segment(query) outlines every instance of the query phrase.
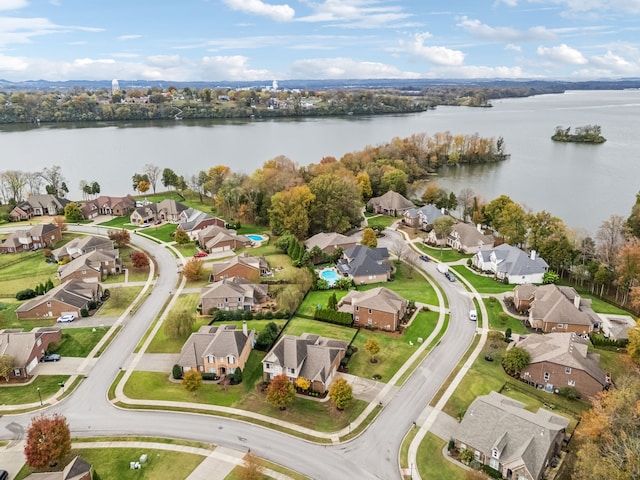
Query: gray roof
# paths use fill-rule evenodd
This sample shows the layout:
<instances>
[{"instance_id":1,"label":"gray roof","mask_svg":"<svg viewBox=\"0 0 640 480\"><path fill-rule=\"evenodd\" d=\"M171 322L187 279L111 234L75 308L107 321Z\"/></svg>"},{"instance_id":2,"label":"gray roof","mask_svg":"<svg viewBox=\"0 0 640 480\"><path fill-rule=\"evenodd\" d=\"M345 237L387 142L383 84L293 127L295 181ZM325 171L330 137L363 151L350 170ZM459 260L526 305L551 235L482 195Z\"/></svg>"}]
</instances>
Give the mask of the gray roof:
<instances>
[{"instance_id":1,"label":"gray roof","mask_svg":"<svg viewBox=\"0 0 640 480\"><path fill-rule=\"evenodd\" d=\"M75 480L85 475L91 471L92 465L77 455L62 471L52 472L39 472L30 474L25 480Z\"/></svg>"},{"instance_id":2,"label":"gray roof","mask_svg":"<svg viewBox=\"0 0 640 480\"><path fill-rule=\"evenodd\" d=\"M101 272L101 265L106 261L112 262L119 259L119 252L116 248L111 250L100 250L87 253L58 268L58 275L62 278L69 275L73 272L85 267L91 268L95 271Z\"/></svg>"},{"instance_id":3,"label":"gray roof","mask_svg":"<svg viewBox=\"0 0 640 480\"><path fill-rule=\"evenodd\" d=\"M247 343L251 342L255 334L254 330L249 330L246 336L243 331L235 328L235 325L222 325L220 326L203 326L197 333L192 333L183 346L177 364L182 366L191 365L202 365L204 362L204 357L210 355L217 357L225 357L229 354L239 358Z\"/></svg>"},{"instance_id":4,"label":"gray roof","mask_svg":"<svg viewBox=\"0 0 640 480\"><path fill-rule=\"evenodd\" d=\"M258 270L261 268L268 268L268 265L264 257L259 257L251 256L245 253L246 254L231 257L228 261L220 262L216 262L212 264L212 271L214 275L218 275L236 264L242 264Z\"/></svg>"},{"instance_id":5,"label":"gray roof","mask_svg":"<svg viewBox=\"0 0 640 480\"><path fill-rule=\"evenodd\" d=\"M537 255L533 258L520 249L507 244L502 244L488 251L485 251L488 255L493 252L498 260L497 271L506 273L508 275L527 275L546 272L548 268L547 262Z\"/></svg>"},{"instance_id":6,"label":"gray roof","mask_svg":"<svg viewBox=\"0 0 640 480\"><path fill-rule=\"evenodd\" d=\"M264 284L257 284L240 277L229 277L202 288L201 293L201 298L216 298L227 297L252 298L259 302L267 295L268 290L268 286Z\"/></svg>"},{"instance_id":7,"label":"gray roof","mask_svg":"<svg viewBox=\"0 0 640 480\"><path fill-rule=\"evenodd\" d=\"M329 233L319 233L313 236L304 242L307 249L310 250L317 246L322 250L324 250L329 247L337 247L343 245L347 245L356 243L354 240L342 234L334 232Z\"/></svg>"},{"instance_id":8,"label":"gray roof","mask_svg":"<svg viewBox=\"0 0 640 480\"><path fill-rule=\"evenodd\" d=\"M477 397L468 408L464 417L457 430L455 438L470 447L479 450L490 458L494 448L499 450L499 461L503 464L523 463L533 478L539 478L545 466L545 461L558 433L563 431L569 423L569 419L540 408L535 414L526 410L524 404L497 393L491 392L487 395Z\"/></svg>"},{"instance_id":9,"label":"gray roof","mask_svg":"<svg viewBox=\"0 0 640 480\"><path fill-rule=\"evenodd\" d=\"M582 370L586 372L603 386L607 384L605 372L599 366L599 357L588 353L589 341L573 333L565 332L561 333L553 333L542 335L530 334L516 344L528 351L531 357L530 364L548 362L578 370Z\"/></svg>"},{"instance_id":10,"label":"gray roof","mask_svg":"<svg viewBox=\"0 0 640 480\"><path fill-rule=\"evenodd\" d=\"M479 228L465 223L457 222L452 227L452 229L449 235L453 238L457 237L463 247L473 247L481 245L487 245L492 246L494 241L493 237L490 235L486 235L477 229Z\"/></svg>"},{"instance_id":11,"label":"gray roof","mask_svg":"<svg viewBox=\"0 0 640 480\"><path fill-rule=\"evenodd\" d=\"M92 251L105 249L109 250L113 249L113 241L107 238L103 237L89 235L87 236L73 239L58 249L52 251L52 255L56 258L59 258L68 255L74 258L82 254Z\"/></svg>"},{"instance_id":12,"label":"gray roof","mask_svg":"<svg viewBox=\"0 0 640 480\"><path fill-rule=\"evenodd\" d=\"M590 326L599 323L600 319L591 308L591 300L580 297L572 287L560 286L550 284L537 287L534 293L534 300L531 307L531 315L534 320L542 320L547 322ZM579 302L579 308L575 306L575 302Z\"/></svg>"},{"instance_id":13,"label":"gray roof","mask_svg":"<svg viewBox=\"0 0 640 480\"><path fill-rule=\"evenodd\" d=\"M187 232L193 230L198 224L206 220L213 219L214 217L208 214L193 208L189 208L181 212L181 216L184 220L180 221L177 227Z\"/></svg>"},{"instance_id":14,"label":"gray roof","mask_svg":"<svg viewBox=\"0 0 640 480\"><path fill-rule=\"evenodd\" d=\"M63 209L70 201L64 198L49 194L31 194L28 198L25 203L32 207L32 208L39 207L46 209L52 204L56 206L59 209Z\"/></svg>"},{"instance_id":15,"label":"gray roof","mask_svg":"<svg viewBox=\"0 0 640 480\"><path fill-rule=\"evenodd\" d=\"M411 208L404 214L411 218L417 218L421 214L425 216L427 220L426 223L431 225L434 221L434 220L444 215L441 209L431 204L427 204L423 206L418 208Z\"/></svg>"},{"instance_id":16,"label":"gray roof","mask_svg":"<svg viewBox=\"0 0 640 480\"><path fill-rule=\"evenodd\" d=\"M15 365L19 367L25 367L28 360L36 345L37 340L43 335L49 332L57 332L61 329L58 327L49 327L45 329L40 329L28 332L12 330L6 330L0 331L0 356L7 355L13 357Z\"/></svg>"},{"instance_id":17,"label":"gray roof","mask_svg":"<svg viewBox=\"0 0 640 480\"><path fill-rule=\"evenodd\" d=\"M16 310L18 312L27 312L38 306L53 299L77 308L82 308L86 306L88 302L95 298L100 287L98 283L89 283L79 280L71 279L60 285L55 287L44 294L29 300L19 306Z\"/></svg>"},{"instance_id":18,"label":"gray roof","mask_svg":"<svg viewBox=\"0 0 640 480\"><path fill-rule=\"evenodd\" d=\"M413 203L402 195L394 191L390 190L381 196L371 198L368 203L369 204L383 208L390 211L392 210L403 211L414 207Z\"/></svg>"},{"instance_id":19,"label":"gray roof","mask_svg":"<svg viewBox=\"0 0 640 480\"><path fill-rule=\"evenodd\" d=\"M341 299L341 304L350 304L354 306L359 306L365 308L369 308L380 311L396 314L403 311L407 303L405 299L396 293L384 287L378 287L370 290L362 291L351 290L346 296Z\"/></svg>"},{"instance_id":20,"label":"gray roof","mask_svg":"<svg viewBox=\"0 0 640 480\"><path fill-rule=\"evenodd\" d=\"M377 248L371 248L361 245L356 245L355 247L345 250L344 254L344 258L339 261L336 268L343 273L355 277L369 275L375 275L386 274L391 270L391 266L387 262L389 257L387 248L383 247Z\"/></svg>"},{"instance_id":21,"label":"gray roof","mask_svg":"<svg viewBox=\"0 0 640 480\"><path fill-rule=\"evenodd\" d=\"M225 232L220 232L213 237L209 238L206 242L204 246L208 249L215 248L218 244L231 241L236 242L233 247L236 248L240 244L244 246L251 244L251 240L247 237L243 235L238 235L232 230Z\"/></svg>"},{"instance_id":22,"label":"gray roof","mask_svg":"<svg viewBox=\"0 0 640 480\"><path fill-rule=\"evenodd\" d=\"M189 208L173 199L165 199L157 204L157 211L164 211L170 215L177 216L183 211L187 210Z\"/></svg>"}]
</instances>

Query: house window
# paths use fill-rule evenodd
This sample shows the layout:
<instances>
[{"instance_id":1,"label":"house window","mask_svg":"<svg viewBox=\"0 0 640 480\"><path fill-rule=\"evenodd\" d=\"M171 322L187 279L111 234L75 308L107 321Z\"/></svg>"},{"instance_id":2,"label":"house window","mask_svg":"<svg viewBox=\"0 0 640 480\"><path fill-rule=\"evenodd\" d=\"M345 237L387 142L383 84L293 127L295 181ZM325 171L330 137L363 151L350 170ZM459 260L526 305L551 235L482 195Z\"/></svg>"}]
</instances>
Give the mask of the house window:
<instances>
[{"instance_id":1,"label":"house window","mask_svg":"<svg viewBox=\"0 0 640 480\"><path fill-rule=\"evenodd\" d=\"M49 301L47 301L47 307L51 307L51 302Z\"/></svg>"},{"instance_id":2,"label":"house window","mask_svg":"<svg viewBox=\"0 0 640 480\"><path fill-rule=\"evenodd\" d=\"M492 457L496 459L499 458L499 453L497 449L492 449Z\"/></svg>"},{"instance_id":3,"label":"house window","mask_svg":"<svg viewBox=\"0 0 640 480\"><path fill-rule=\"evenodd\" d=\"M355 322L358 323L359 323L359 316L356 315L355 318Z\"/></svg>"},{"instance_id":4,"label":"house window","mask_svg":"<svg viewBox=\"0 0 640 480\"><path fill-rule=\"evenodd\" d=\"M571 374L571 370L572 371L571 367L565 367L565 374Z\"/></svg>"},{"instance_id":5,"label":"house window","mask_svg":"<svg viewBox=\"0 0 640 480\"><path fill-rule=\"evenodd\" d=\"M492 458L490 461L490 467L496 470L499 470L499 461L495 459Z\"/></svg>"},{"instance_id":6,"label":"house window","mask_svg":"<svg viewBox=\"0 0 640 480\"><path fill-rule=\"evenodd\" d=\"M371 314L372 314L372 309L368 309L368 313Z\"/></svg>"},{"instance_id":7,"label":"house window","mask_svg":"<svg viewBox=\"0 0 640 480\"><path fill-rule=\"evenodd\" d=\"M371 318L369 318L367 322L370 326L373 322Z\"/></svg>"},{"instance_id":8,"label":"house window","mask_svg":"<svg viewBox=\"0 0 640 480\"><path fill-rule=\"evenodd\" d=\"M481 453L477 450L475 450L474 454L474 458L478 461L479 461L481 457Z\"/></svg>"},{"instance_id":9,"label":"house window","mask_svg":"<svg viewBox=\"0 0 640 480\"><path fill-rule=\"evenodd\" d=\"M356 306L356 312L359 312L359 306Z\"/></svg>"},{"instance_id":10,"label":"house window","mask_svg":"<svg viewBox=\"0 0 640 480\"><path fill-rule=\"evenodd\" d=\"M566 328L564 326L564 324L559 323L561 324L557 324L557 328L560 329Z\"/></svg>"},{"instance_id":11,"label":"house window","mask_svg":"<svg viewBox=\"0 0 640 480\"><path fill-rule=\"evenodd\" d=\"M36 342L36 344L38 347L41 346L42 342L41 338L38 338Z\"/></svg>"},{"instance_id":12,"label":"house window","mask_svg":"<svg viewBox=\"0 0 640 480\"><path fill-rule=\"evenodd\" d=\"M288 366L286 370L288 374L295 375L295 368L290 368Z\"/></svg>"},{"instance_id":13,"label":"house window","mask_svg":"<svg viewBox=\"0 0 640 480\"><path fill-rule=\"evenodd\" d=\"M224 298L224 303L227 303L228 302L228 298Z\"/></svg>"},{"instance_id":14,"label":"house window","mask_svg":"<svg viewBox=\"0 0 640 480\"><path fill-rule=\"evenodd\" d=\"M268 363L265 363L265 367L268 371L269 370L272 368L272 364Z\"/></svg>"},{"instance_id":15,"label":"house window","mask_svg":"<svg viewBox=\"0 0 640 480\"><path fill-rule=\"evenodd\" d=\"M14 369L14 376L18 377L21 376L21 372L20 369Z\"/></svg>"},{"instance_id":16,"label":"house window","mask_svg":"<svg viewBox=\"0 0 640 480\"><path fill-rule=\"evenodd\" d=\"M460 443L460 450L466 450L467 448L466 444L462 443Z\"/></svg>"},{"instance_id":17,"label":"house window","mask_svg":"<svg viewBox=\"0 0 640 480\"><path fill-rule=\"evenodd\" d=\"M544 375L544 381L549 381L550 377L550 373L549 372L545 372Z\"/></svg>"},{"instance_id":18,"label":"house window","mask_svg":"<svg viewBox=\"0 0 640 480\"><path fill-rule=\"evenodd\" d=\"M210 363L215 363L215 356L211 355L210 354L207 358L207 362Z\"/></svg>"},{"instance_id":19,"label":"house window","mask_svg":"<svg viewBox=\"0 0 640 480\"><path fill-rule=\"evenodd\" d=\"M227 355L227 363L230 364L235 364L235 357L233 355L229 355L228 357Z\"/></svg>"},{"instance_id":20,"label":"house window","mask_svg":"<svg viewBox=\"0 0 640 480\"><path fill-rule=\"evenodd\" d=\"M210 367L208 371L208 373L217 374L217 372L216 368L212 367Z\"/></svg>"},{"instance_id":21,"label":"house window","mask_svg":"<svg viewBox=\"0 0 640 480\"><path fill-rule=\"evenodd\" d=\"M574 387L575 385L575 380L571 379L573 380L569 380L568 382L568 386Z\"/></svg>"}]
</instances>

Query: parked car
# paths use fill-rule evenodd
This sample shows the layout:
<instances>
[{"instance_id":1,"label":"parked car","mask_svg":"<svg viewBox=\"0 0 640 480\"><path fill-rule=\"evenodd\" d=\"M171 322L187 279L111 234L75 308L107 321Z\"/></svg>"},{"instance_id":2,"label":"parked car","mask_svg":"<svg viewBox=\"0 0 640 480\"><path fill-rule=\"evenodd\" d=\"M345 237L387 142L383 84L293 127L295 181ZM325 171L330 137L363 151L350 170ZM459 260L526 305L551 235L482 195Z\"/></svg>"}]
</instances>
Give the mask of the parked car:
<instances>
[{"instance_id":1,"label":"parked car","mask_svg":"<svg viewBox=\"0 0 640 480\"><path fill-rule=\"evenodd\" d=\"M0 480L8 480L9 476L8 477L8 472L5 470L0 470Z\"/></svg>"},{"instance_id":2,"label":"parked car","mask_svg":"<svg viewBox=\"0 0 640 480\"><path fill-rule=\"evenodd\" d=\"M450 282L454 282L456 280L454 275L447 271L447 272L444 273L445 276Z\"/></svg>"},{"instance_id":3,"label":"parked car","mask_svg":"<svg viewBox=\"0 0 640 480\"><path fill-rule=\"evenodd\" d=\"M57 318L57 323L64 323L73 322L75 319L76 318L74 314L65 314L67 315L63 315Z\"/></svg>"},{"instance_id":4,"label":"parked car","mask_svg":"<svg viewBox=\"0 0 640 480\"><path fill-rule=\"evenodd\" d=\"M475 309L471 309L469 313L469 319L472 321L477 321L477 312Z\"/></svg>"},{"instance_id":5,"label":"parked car","mask_svg":"<svg viewBox=\"0 0 640 480\"><path fill-rule=\"evenodd\" d=\"M45 354L41 359L42 362L56 362L60 360L61 358L62 357L58 354Z\"/></svg>"},{"instance_id":6,"label":"parked car","mask_svg":"<svg viewBox=\"0 0 640 480\"><path fill-rule=\"evenodd\" d=\"M194 258L198 258L207 257L207 253L205 252L196 252L198 253L194 254Z\"/></svg>"},{"instance_id":7,"label":"parked car","mask_svg":"<svg viewBox=\"0 0 640 480\"><path fill-rule=\"evenodd\" d=\"M428 262L430 261L430 258L426 255L420 255L420 259L423 261Z\"/></svg>"}]
</instances>

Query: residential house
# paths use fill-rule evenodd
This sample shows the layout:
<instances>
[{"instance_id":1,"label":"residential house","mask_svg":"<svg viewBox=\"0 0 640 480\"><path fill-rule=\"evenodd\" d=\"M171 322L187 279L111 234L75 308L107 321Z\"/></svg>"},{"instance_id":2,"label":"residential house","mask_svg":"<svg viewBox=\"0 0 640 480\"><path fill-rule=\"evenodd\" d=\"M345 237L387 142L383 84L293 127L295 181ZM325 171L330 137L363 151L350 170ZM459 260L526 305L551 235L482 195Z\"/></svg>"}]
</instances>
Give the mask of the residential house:
<instances>
[{"instance_id":1,"label":"residential house","mask_svg":"<svg viewBox=\"0 0 640 480\"><path fill-rule=\"evenodd\" d=\"M91 219L101 215L124 216L130 215L136 204L136 200L130 195L122 197L104 196L99 196L98 198L85 202L80 208L85 219Z\"/></svg>"},{"instance_id":2,"label":"residential house","mask_svg":"<svg viewBox=\"0 0 640 480\"><path fill-rule=\"evenodd\" d=\"M138 206L131 212L130 217L130 223L133 225L142 225L155 223L157 221L156 216L157 213L156 208L156 204L150 203L149 204Z\"/></svg>"},{"instance_id":3,"label":"residential house","mask_svg":"<svg viewBox=\"0 0 640 480\"><path fill-rule=\"evenodd\" d=\"M102 286L98 283L90 283L75 279L71 279L57 286L45 293L27 301L19 306L16 310L17 319L22 319L46 317L57 317L68 314L72 314L79 318L83 309L89 310L89 303L99 301L102 296Z\"/></svg>"},{"instance_id":4,"label":"residential house","mask_svg":"<svg viewBox=\"0 0 640 480\"><path fill-rule=\"evenodd\" d=\"M368 210L378 214L382 214L390 216L403 216L407 210L414 208L414 204L402 195L394 191L390 190L381 196L372 198L368 201L367 206Z\"/></svg>"},{"instance_id":5,"label":"residential house","mask_svg":"<svg viewBox=\"0 0 640 480\"><path fill-rule=\"evenodd\" d=\"M93 480L93 472L92 465L87 462L79 456L77 456L68 463L62 471L33 473L26 477L25 480Z\"/></svg>"},{"instance_id":6,"label":"residential house","mask_svg":"<svg viewBox=\"0 0 640 480\"><path fill-rule=\"evenodd\" d=\"M430 230L433 226L434 221L445 214L444 209L441 209L431 204L428 204L418 208L410 208L403 213L403 221L408 227L419 228L425 230Z\"/></svg>"},{"instance_id":7,"label":"residential house","mask_svg":"<svg viewBox=\"0 0 640 480\"><path fill-rule=\"evenodd\" d=\"M121 260L117 249L111 250L100 250L87 253L58 268L57 277L63 282L69 279L76 279L88 282L101 282L108 274L118 274L121 270Z\"/></svg>"},{"instance_id":8,"label":"residential house","mask_svg":"<svg viewBox=\"0 0 640 480\"><path fill-rule=\"evenodd\" d=\"M73 239L61 247L52 251L52 258L57 262L66 257L73 259L90 252L104 250L113 250L114 246L113 241L105 237L93 236L90 235Z\"/></svg>"},{"instance_id":9,"label":"residential house","mask_svg":"<svg viewBox=\"0 0 640 480\"><path fill-rule=\"evenodd\" d=\"M189 208L188 207L172 199L165 199L158 203L148 203L134 209L130 216L130 223L134 225L141 225L147 223L165 222L178 223L181 221L181 213Z\"/></svg>"},{"instance_id":10,"label":"residential house","mask_svg":"<svg viewBox=\"0 0 640 480\"><path fill-rule=\"evenodd\" d=\"M304 242L306 249L310 251L317 246L323 253L330 254L335 253L337 249L347 250L356 246L356 241L353 239L344 235L334 232L330 233L319 233L313 236Z\"/></svg>"},{"instance_id":11,"label":"residential house","mask_svg":"<svg viewBox=\"0 0 640 480\"><path fill-rule=\"evenodd\" d=\"M525 283L517 286L514 289L514 305L516 309L520 312L528 312L530 308L532 302L534 298L534 294L537 286L529 283Z\"/></svg>"},{"instance_id":12,"label":"residential house","mask_svg":"<svg viewBox=\"0 0 640 480\"><path fill-rule=\"evenodd\" d=\"M232 251L238 248L242 248L250 246L252 242L249 238L243 235L238 235L236 231L215 225L211 225L201 230L197 231L197 235L198 243L202 249L212 253L226 251Z\"/></svg>"},{"instance_id":13,"label":"residential house","mask_svg":"<svg viewBox=\"0 0 640 480\"><path fill-rule=\"evenodd\" d=\"M383 282L390 280L392 268L389 262L389 256L387 248L383 247L377 248L371 248L361 245L357 245L344 251L343 256L338 262L336 266L337 270L343 275L353 280L357 285Z\"/></svg>"},{"instance_id":14,"label":"residential house","mask_svg":"<svg viewBox=\"0 0 640 480\"><path fill-rule=\"evenodd\" d=\"M514 298L519 299L516 308L529 302L528 321L530 327L546 333L555 332L572 332L580 334L588 334L598 327L600 319L591 307L591 300L581 297L572 287L550 284L536 287L533 291L529 287L519 286L514 290ZM526 292L531 292L527 301L525 298Z\"/></svg>"},{"instance_id":15,"label":"residential house","mask_svg":"<svg viewBox=\"0 0 640 480\"><path fill-rule=\"evenodd\" d=\"M225 221L219 218L210 215L193 208L189 208L181 212L178 224L178 228L184 231L193 239L197 239L198 232L210 226L214 226L225 227Z\"/></svg>"},{"instance_id":16,"label":"residential house","mask_svg":"<svg viewBox=\"0 0 640 480\"><path fill-rule=\"evenodd\" d=\"M209 314L213 310L238 310L257 311L268 299L268 285L257 284L243 278L237 277L230 277L217 281L212 284L202 288L199 305L198 308L202 314Z\"/></svg>"},{"instance_id":17,"label":"residential house","mask_svg":"<svg viewBox=\"0 0 640 480\"><path fill-rule=\"evenodd\" d=\"M569 419L540 408L535 414L526 410L525 404L495 392L477 397L468 408L454 435L456 449L473 451L475 460L502 473L503 478L518 480L539 480L543 478L544 471L552 458L560 453Z\"/></svg>"},{"instance_id":18,"label":"residential house","mask_svg":"<svg viewBox=\"0 0 640 480\"><path fill-rule=\"evenodd\" d=\"M26 230L22 230L9 234L0 245L0 253L16 253L46 248L50 248L60 241L62 236L60 227L54 224L37 224Z\"/></svg>"},{"instance_id":19,"label":"residential house","mask_svg":"<svg viewBox=\"0 0 640 480\"><path fill-rule=\"evenodd\" d=\"M604 389L608 389L611 384L611 379L599 366L600 354L588 353L589 340L574 333L553 333L544 335L531 334L518 341L515 345L524 349L530 354L530 362L520 373L520 378L524 381L551 393L563 387L574 387L584 397L591 398Z\"/></svg>"},{"instance_id":20,"label":"residential house","mask_svg":"<svg viewBox=\"0 0 640 480\"><path fill-rule=\"evenodd\" d=\"M446 238L446 244L456 251L460 251L465 254L474 254L483 249L488 249L492 248L494 244L494 240L493 236L483 234L480 224L475 227L465 223L458 222L453 225L450 233Z\"/></svg>"},{"instance_id":21,"label":"residential house","mask_svg":"<svg viewBox=\"0 0 640 480\"><path fill-rule=\"evenodd\" d=\"M291 382L295 383L298 377L303 377L311 382L311 390L319 392L325 392L333 381L336 372L348 346L347 342L341 341L303 332L302 336L283 335L262 360L263 368L263 380L270 381L276 376L285 373Z\"/></svg>"},{"instance_id":22,"label":"residential house","mask_svg":"<svg viewBox=\"0 0 640 480\"><path fill-rule=\"evenodd\" d=\"M408 301L394 292L384 287L380 287L365 291L358 291L352 290L346 296L342 298L338 305L338 311L347 312L352 315L355 324L384 330L395 331L398 327L401 321L407 313Z\"/></svg>"},{"instance_id":23,"label":"residential house","mask_svg":"<svg viewBox=\"0 0 640 480\"><path fill-rule=\"evenodd\" d=\"M10 213L11 218L15 220L24 220L29 219L35 216L52 216L64 214L64 208L70 201L64 198L48 194L34 194L29 196L27 200L23 202L13 209Z\"/></svg>"},{"instance_id":24,"label":"residential house","mask_svg":"<svg viewBox=\"0 0 640 480\"><path fill-rule=\"evenodd\" d=\"M492 272L498 280L502 280L507 279L509 284L542 283L544 274L548 271L548 265L533 249L528 256L524 251L507 244L502 244L489 250L480 249L472 258L472 264L480 270Z\"/></svg>"},{"instance_id":25,"label":"residential house","mask_svg":"<svg viewBox=\"0 0 640 480\"><path fill-rule=\"evenodd\" d=\"M9 329L0 331L0 356L7 355L13 358L14 365L10 378L27 378L45 353L50 343L61 341L61 329L58 327L43 327L28 332L24 332L20 329Z\"/></svg>"},{"instance_id":26,"label":"residential house","mask_svg":"<svg viewBox=\"0 0 640 480\"><path fill-rule=\"evenodd\" d=\"M183 373L193 369L197 370L203 373L212 373L219 376L235 373L236 368L245 369L246 362L255 343L255 331L247 329L247 325L244 321L242 330L237 330L234 325L210 326L202 326L198 332L191 334L182 348L177 364L181 367Z\"/></svg>"},{"instance_id":27,"label":"residential house","mask_svg":"<svg viewBox=\"0 0 640 480\"><path fill-rule=\"evenodd\" d=\"M626 315L604 314L598 314L600 321L600 327L605 337L615 341L621 341L628 340L628 331L631 329L636 327L636 320L630 316Z\"/></svg>"},{"instance_id":28,"label":"residential house","mask_svg":"<svg viewBox=\"0 0 640 480\"><path fill-rule=\"evenodd\" d=\"M264 257L258 257L250 256L246 254L235 256L226 261L214 263L212 269L211 281L216 282L225 278L238 277L253 281L257 281L262 276L266 276L270 274L268 263Z\"/></svg>"}]
</instances>

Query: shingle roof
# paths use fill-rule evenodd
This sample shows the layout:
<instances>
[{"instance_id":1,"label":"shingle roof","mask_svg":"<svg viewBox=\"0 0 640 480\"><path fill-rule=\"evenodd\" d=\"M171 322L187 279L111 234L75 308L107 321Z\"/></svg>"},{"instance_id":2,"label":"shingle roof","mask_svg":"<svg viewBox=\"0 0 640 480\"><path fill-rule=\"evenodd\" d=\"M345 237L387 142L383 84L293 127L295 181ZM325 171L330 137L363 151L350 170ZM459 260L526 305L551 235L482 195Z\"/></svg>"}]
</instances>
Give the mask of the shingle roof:
<instances>
[{"instance_id":1,"label":"shingle roof","mask_svg":"<svg viewBox=\"0 0 640 480\"><path fill-rule=\"evenodd\" d=\"M579 297L574 288L550 284L537 287L534 293L534 300L531 307L531 314L533 319L537 320L541 319L546 322L557 323L567 323L577 325L585 325L590 326L600 321L599 317L595 314L591 307L591 300ZM579 309L575 306L574 301L579 301Z\"/></svg>"},{"instance_id":2,"label":"shingle roof","mask_svg":"<svg viewBox=\"0 0 640 480\"><path fill-rule=\"evenodd\" d=\"M49 328L26 332L11 330L4 330L0 332L0 356L7 355L13 357L15 365L20 367L24 367L35 346L38 339L48 331L59 331L60 327L47 327Z\"/></svg>"},{"instance_id":3,"label":"shingle roof","mask_svg":"<svg viewBox=\"0 0 640 480\"><path fill-rule=\"evenodd\" d=\"M538 478L545 466L546 457L556 437L569 423L568 419L542 409L535 414L526 410L523 404L495 392L477 397L468 408L463 420L459 425L455 436L459 441L480 451L490 457L494 446L501 446L499 459L502 464L515 463L523 463L534 478Z\"/></svg>"},{"instance_id":4,"label":"shingle roof","mask_svg":"<svg viewBox=\"0 0 640 480\"><path fill-rule=\"evenodd\" d=\"M317 246L322 250L323 250L329 247L336 247L342 245L346 245L356 243L353 239L339 233L332 232L330 233L318 233L305 241L305 247L310 250Z\"/></svg>"},{"instance_id":5,"label":"shingle roof","mask_svg":"<svg viewBox=\"0 0 640 480\"><path fill-rule=\"evenodd\" d=\"M467 247L474 247L480 245L493 245L493 237L489 235L486 235L478 230L478 228L468 224L458 222L453 225L450 235L453 239L457 235L461 245Z\"/></svg>"},{"instance_id":6,"label":"shingle roof","mask_svg":"<svg viewBox=\"0 0 640 480\"><path fill-rule=\"evenodd\" d=\"M434 220L444 215L441 209L431 204L427 204L418 208L411 208L404 214L411 218L417 218L421 214L425 216L428 224L433 224Z\"/></svg>"},{"instance_id":7,"label":"shingle roof","mask_svg":"<svg viewBox=\"0 0 640 480\"><path fill-rule=\"evenodd\" d=\"M239 358L247 343L254 337L254 330L249 330L245 336L244 331L236 329L234 325L223 325L221 326L203 326L197 333L193 333L187 340L182 348L177 364L182 365L201 365L205 356L210 355L217 357L224 357L230 354Z\"/></svg>"},{"instance_id":8,"label":"shingle roof","mask_svg":"<svg viewBox=\"0 0 640 480\"><path fill-rule=\"evenodd\" d=\"M222 262L213 263L212 268L214 275L217 275L227 270L231 267L238 264L242 264L258 270L263 266L266 266L266 260L260 257L256 257L245 254L246 255L238 255L231 257L228 261Z\"/></svg>"},{"instance_id":9,"label":"shingle roof","mask_svg":"<svg viewBox=\"0 0 640 480\"><path fill-rule=\"evenodd\" d=\"M200 223L206 220L213 219L214 217L210 215L196 209L192 208L188 208L181 213L182 218L187 219L179 222L178 227L186 232L190 232L192 230Z\"/></svg>"},{"instance_id":10,"label":"shingle roof","mask_svg":"<svg viewBox=\"0 0 640 480\"><path fill-rule=\"evenodd\" d=\"M348 304L365 308L370 308L378 311L382 311L396 314L402 311L407 303L405 299L396 293L384 287L378 287L373 289L364 291L358 291L352 290L340 301L344 304Z\"/></svg>"},{"instance_id":11,"label":"shingle roof","mask_svg":"<svg viewBox=\"0 0 640 480\"><path fill-rule=\"evenodd\" d=\"M546 272L548 265L541 257L537 256L533 259L522 250L507 244L502 244L489 251L494 253L499 262L497 266L497 271L506 273L508 275L527 275Z\"/></svg>"},{"instance_id":12,"label":"shingle roof","mask_svg":"<svg viewBox=\"0 0 640 480\"><path fill-rule=\"evenodd\" d=\"M202 288L201 294L201 298L239 297L246 297L253 298L259 301L267 295L268 285L257 284L240 277L229 277Z\"/></svg>"},{"instance_id":13,"label":"shingle roof","mask_svg":"<svg viewBox=\"0 0 640 480\"><path fill-rule=\"evenodd\" d=\"M348 249L344 252L344 258L336 266L340 271L354 277L372 275L387 274L391 269L390 265L385 261L388 260L388 250L384 247L372 249L362 245L356 245L355 247Z\"/></svg>"},{"instance_id":14,"label":"shingle roof","mask_svg":"<svg viewBox=\"0 0 640 480\"><path fill-rule=\"evenodd\" d=\"M100 250L105 249L109 250L113 249L113 241L107 238L89 235L87 236L73 239L58 249L52 251L52 255L57 258L68 255L74 258L84 253L94 250Z\"/></svg>"},{"instance_id":15,"label":"shingle roof","mask_svg":"<svg viewBox=\"0 0 640 480\"><path fill-rule=\"evenodd\" d=\"M385 209L390 211L394 210L399 211L414 207L413 203L402 195L394 191L390 190L381 196L372 198L367 202L375 206L379 206Z\"/></svg>"},{"instance_id":16,"label":"shingle roof","mask_svg":"<svg viewBox=\"0 0 640 480\"><path fill-rule=\"evenodd\" d=\"M36 297L25 302L16 309L17 312L27 312L39 305L54 299L77 308L82 308L91 300L95 297L100 286L95 283L89 283L73 279L55 287L44 294Z\"/></svg>"},{"instance_id":17,"label":"shingle roof","mask_svg":"<svg viewBox=\"0 0 640 480\"><path fill-rule=\"evenodd\" d=\"M73 272L85 267L91 268L95 271L101 271L101 264L106 261L113 261L119 259L119 252L116 248L112 250L104 250L94 251L84 254L65 265L60 266L58 269L58 273L61 279Z\"/></svg>"}]
</instances>

